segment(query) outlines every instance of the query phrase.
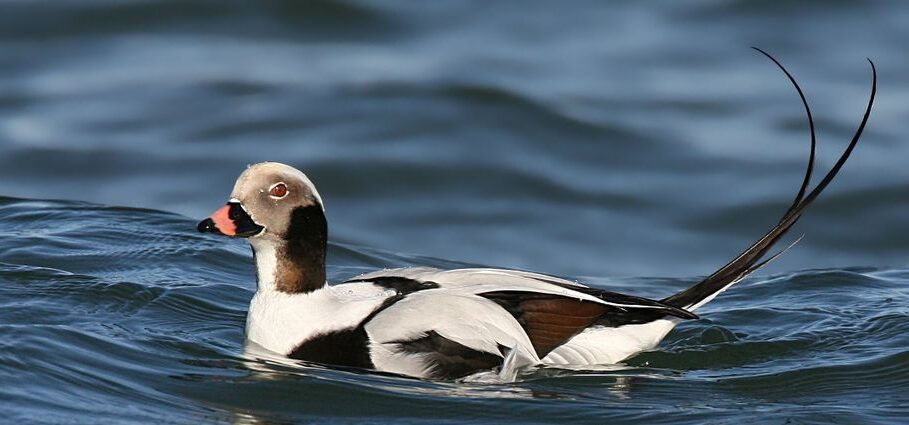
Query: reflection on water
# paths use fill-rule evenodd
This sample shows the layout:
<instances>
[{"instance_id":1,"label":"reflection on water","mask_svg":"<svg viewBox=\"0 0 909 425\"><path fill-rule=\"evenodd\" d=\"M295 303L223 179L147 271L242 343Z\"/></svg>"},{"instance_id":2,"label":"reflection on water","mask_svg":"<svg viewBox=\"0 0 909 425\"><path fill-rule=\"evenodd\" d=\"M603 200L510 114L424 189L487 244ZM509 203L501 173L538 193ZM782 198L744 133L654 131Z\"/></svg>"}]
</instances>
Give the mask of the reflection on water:
<instances>
[{"instance_id":1,"label":"reflection on water","mask_svg":"<svg viewBox=\"0 0 909 425\"><path fill-rule=\"evenodd\" d=\"M377 392L385 396L409 400L438 399L446 400L463 399L470 402L480 400L484 403L493 403L497 400L558 401L572 402L588 398L579 388L597 389L596 398L605 396L617 402L633 400L633 392L637 386L645 387L654 380L679 379L678 375L666 370L635 368L622 365L602 365L582 369L560 368L541 368L525 371L516 383L503 383L495 372L480 373L456 382L433 382L388 374L368 373L355 370L341 371L287 359L268 352L252 343L246 343L243 363L244 376L226 378L230 382L246 387L250 398L260 397L266 382L277 391L294 391L300 388L301 381L323 381L328 385L343 384L347 402L365 403ZM197 402L231 410L234 415L234 424L282 423L282 419L270 410L259 411L248 407L224 405L221 399L203 396ZM222 378L210 376L205 379L210 382L221 382ZM222 368L232 368L227 363ZM244 398L242 393L236 398Z\"/></svg>"}]
</instances>

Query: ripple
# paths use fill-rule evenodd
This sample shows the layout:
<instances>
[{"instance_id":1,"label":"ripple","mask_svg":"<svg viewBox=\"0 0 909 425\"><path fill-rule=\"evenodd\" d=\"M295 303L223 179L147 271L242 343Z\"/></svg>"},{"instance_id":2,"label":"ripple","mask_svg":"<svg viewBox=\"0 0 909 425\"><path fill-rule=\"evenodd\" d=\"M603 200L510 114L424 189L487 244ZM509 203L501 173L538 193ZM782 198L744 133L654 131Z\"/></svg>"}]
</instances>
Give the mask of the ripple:
<instances>
[{"instance_id":1,"label":"ripple","mask_svg":"<svg viewBox=\"0 0 909 425\"><path fill-rule=\"evenodd\" d=\"M179 2L170 0L53 2L13 0L0 3L0 384L0 411L13 423L648 423L905 423L906 354L909 332L906 207L907 155L907 10L901 2L774 2L743 0L664 3L589 1L554 12L550 3L449 2L279 1L263 3ZM621 365L584 371L541 368L515 383L426 381L280 361L246 352L242 323L256 281L248 243L195 233L195 220L160 209L200 218L224 201L237 172L250 162L278 159L303 168L320 185L332 224L328 274L335 281L381 267L485 265L532 269L642 296L665 296L692 284L773 224L797 188L807 149L803 112L785 78L746 48L754 44L771 50L796 74L815 110L820 140L818 164L828 166L853 130L867 92L866 55L881 63L881 96L856 155L794 230L807 236L763 273L741 282L698 312L702 319L684 322L660 346ZM91 203L30 198L70 198Z\"/></svg>"},{"instance_id":2,"label":"ripple","mask_svg":"<svg viewBox=\"0 0 909 425\"><path fill-rule=\"evenodd\" d=\"M876 396L883 407L892 402L888 395L908 383L909 337L909 289L906 270L862 268L805 271L745 280L706 307L699 320L682 323L659 348L628 360L626 364L589 370L542 369L528 373L516 384L471 382L439 383L304 364L290 365L247 354L242 346L245 314L252 291L251 261L246 247L225 245L224 240L191 232L192 220L151 210L107 207L81 203L0 198L0 226L20 233L0 245L0 371L12 387L0 393L22 405L50 420L72 414L75 402L102 405L93 414L129 421L146 421L156 409L175 410L178 417L239 421L292 421L303 410L312 418L359 420L379 418L452 422L470 413L487 421L510 421L514 412L546 422L564 420L591 422L603 420L667 423L679 414L692 421L736 417L741 402L826 397L862 400ZM336 281L377 267L402 266L467 267L469 263L395 253L345 242L332 242L330 274ZM690 284L693 279L639 278L611 279L593 276L582 280L614 290L639 294L668 293ZM729 402L710 405L717 415L705 416L672 406L692 402L685 395L692 386ZM339 416L336 401L344 399L360 403ZM113 408L125 398L136 408ZM768 415L784 415L785 409L770 407Z\"/></svg>"},{"instance_id":3,"label":"ripple","mask_svg":"<svg viewBox=\"0 0 909 425\"><path fill-rule=\"evenodd\" d=\"M758 394L764 397L777 396L786 393L796 393L818 395L825 395L858 391L865 391L870 393L891 391L901 387L909 375L907 367L909 363L909 352L899 352L884 356L837 365L801 368L795 370L731 379L725 383L734 391L745 391L752 394Z\"/></svg>"}]
</instances>

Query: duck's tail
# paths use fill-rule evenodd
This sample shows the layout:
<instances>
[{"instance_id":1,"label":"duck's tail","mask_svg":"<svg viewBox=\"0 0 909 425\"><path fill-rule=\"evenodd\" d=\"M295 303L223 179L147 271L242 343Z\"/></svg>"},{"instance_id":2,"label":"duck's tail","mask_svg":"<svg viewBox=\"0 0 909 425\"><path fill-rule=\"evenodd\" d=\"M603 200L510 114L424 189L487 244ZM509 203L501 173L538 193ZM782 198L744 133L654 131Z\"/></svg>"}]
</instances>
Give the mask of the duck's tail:
<instances>
[{"instance_id":1,"label":"duck's tail","mask_svg":"<svg viewBox=\"0 0 909 425\"><path fill-rule=\"evenodd\" d=\"M816 146L816 137L813 119L805 96L795 79L775 58L758 48L753 48L774 62L786 75L797 91L806 111L810 131L811 141L809 161L803 181L799 190L789 209L785 212L777 224L738 256L694 286L662 300L666 304L691 311L700 307L734 284L782 254L787 248L765 259L763 258L773 246L798 220L806 209L829 184L849 157L861 136L870 115L876 92L876 68L869 58L872 71L872 84L870 97L863 117L850 143L834 165L815 188L806 194L814 166Z\"/></svg>"}]
</instances>

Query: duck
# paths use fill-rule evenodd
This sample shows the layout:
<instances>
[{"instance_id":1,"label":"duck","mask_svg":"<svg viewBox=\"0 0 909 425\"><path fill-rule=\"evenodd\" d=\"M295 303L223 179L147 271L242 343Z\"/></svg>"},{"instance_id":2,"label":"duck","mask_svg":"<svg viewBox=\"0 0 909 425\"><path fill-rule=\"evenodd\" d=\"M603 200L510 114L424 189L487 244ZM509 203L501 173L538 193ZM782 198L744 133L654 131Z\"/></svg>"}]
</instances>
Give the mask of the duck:
<instances>
[{"instance_id":1,"label":"duck","mask_svg":"<svg viewBox=\"0 0 909 425\"><path fill-rule=\"evenodd\" d=\"M820 182L809 192L817 142L810 108L793 76L771 56L796 88L808 117L811 137L809 163L797 195L776 224L734 258L692 286L659 300L613 292L559 277L530 271L490 268L441 269L426 267L382 269L356 276L338 284L328 285L326 271L328 228L323 200L312 181L302 171L280 162L264 162L249 166L237 179L227 203L197 225L197 231L249 240L256 268L256 291L251 300L246 321L246 341L288 359L344 368L364 369L423 379L460 380L481 373L493 373L505 380L513 380L523 371L537 367L578 367L615 364L655 347L680 322L699 318L694 312L739 281L782 254L788 247L771 254L772 248L800 218L806 209L833 180L856 146L869 117L874 100L877 78L873 62L871 95L862 120L850 143Z\"/></svg>"}]
</instances>

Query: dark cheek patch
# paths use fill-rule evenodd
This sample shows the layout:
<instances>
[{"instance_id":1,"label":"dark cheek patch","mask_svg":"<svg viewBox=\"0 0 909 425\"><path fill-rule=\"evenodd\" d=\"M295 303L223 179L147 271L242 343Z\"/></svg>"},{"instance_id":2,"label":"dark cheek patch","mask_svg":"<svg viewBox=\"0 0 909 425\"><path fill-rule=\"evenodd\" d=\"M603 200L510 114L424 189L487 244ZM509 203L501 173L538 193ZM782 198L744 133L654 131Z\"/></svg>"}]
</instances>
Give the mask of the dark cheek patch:
<instances>
[{"instance_id":1,"label":"dark cheek patch","mask_svg":"<svg viewBox=\"0 0 909 425\"><path fill-rule=\"evenodd\" d=\"M276 282L278 291L290 293L307 293L324 286L326 279L325 265L327 242L327 224L323 211L319 205L309 205L295 208L291 214L291 219L287 231L283 236L285 243L279 250L279 264Z\"/></svg>"}]
</instances>

